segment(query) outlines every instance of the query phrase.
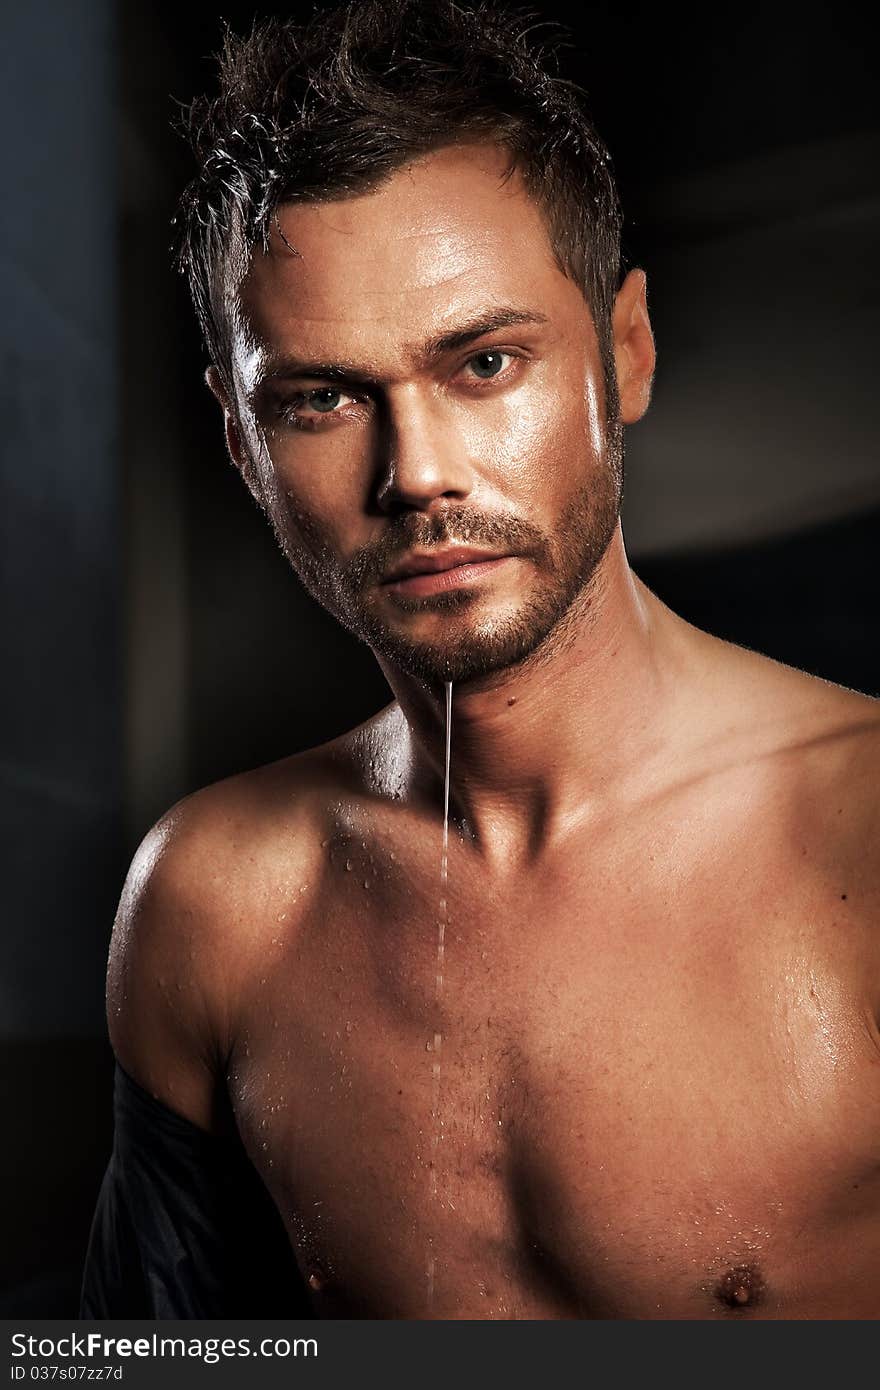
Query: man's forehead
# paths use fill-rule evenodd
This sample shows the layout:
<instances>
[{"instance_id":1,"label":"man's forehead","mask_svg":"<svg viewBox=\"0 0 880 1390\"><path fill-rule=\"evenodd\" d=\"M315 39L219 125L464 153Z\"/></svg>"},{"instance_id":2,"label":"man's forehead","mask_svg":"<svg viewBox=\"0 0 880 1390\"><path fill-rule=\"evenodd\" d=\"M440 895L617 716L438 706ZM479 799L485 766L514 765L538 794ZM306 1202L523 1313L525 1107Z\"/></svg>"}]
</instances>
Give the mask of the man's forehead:
<instances>
[{"instance_id":1,"label":"man's forehead","mask_svg":"<svg viewBox=\"0 0 880 1390\"><path fill-rule=\"evenodd\" d=\"M538 309L561 279L540 209L526 193L517 173L505 180L507 162L501 151L479 147L440 152L401 170L372 193L321 204L286 204L278 209L278 226L272 226L268 252L257 251L237 293L237 354L274 353L295 348L309 355L381 353L425 340L458 321L465 321L488 304L517 304Z\"/></svg>"},{"instance_id":2,"label":"man's forehead","mask_svg":"<svg viewBox=\"0 0 880 1390\"><path fill-rule=\"evenodd\" d=\"M402 268L424 275L423 257L434 259L449 239L483 238L494 230L523 242L534 238L537 251L545 237L540 209L529 195L518 170L511 166L509 154L497 147L478 144L447 147L422 156L396 170L370 191L338 198L280 204L266 254L259 252L252 263L258 272L271 273L290 259L357 253L361 264L379 274L391 257L405 256Z\"/></svg>"}]
</instances>

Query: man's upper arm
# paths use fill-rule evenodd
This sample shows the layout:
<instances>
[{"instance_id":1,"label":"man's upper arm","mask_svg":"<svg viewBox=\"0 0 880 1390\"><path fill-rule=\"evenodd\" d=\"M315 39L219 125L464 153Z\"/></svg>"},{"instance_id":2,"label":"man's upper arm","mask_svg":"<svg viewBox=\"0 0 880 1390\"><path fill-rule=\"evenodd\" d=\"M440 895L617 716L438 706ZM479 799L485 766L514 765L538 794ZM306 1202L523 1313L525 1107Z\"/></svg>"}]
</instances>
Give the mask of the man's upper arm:
<instances>
[{"instance_id":1,"label":"man's upper arm","mask_svg":"<svg viewBox=\"0 0 880 1390\"><path fill-rule=\"evenodd\" d=\"M205 880L208 851L190 801L172 809L148 834L135 855L124 886L112 934L107 977L107 1013L110 1038L118 1061L135 1081L170 1108L206 1130L223 1128L218 1116L218 1080L226 1053L226 1003L222 969L217 969L218 948L211 877Z\"/></svg>"},{"instance_id":2,"label":"man's upper arm","mask_svg":"<svg viewBox=\"0 0 880 1390\"><path fill-rule=\"evenodd\" d=\"M119 1062L114 1091L115 1143L98 1200L84 1271L81 1317L205 1318L311 1316L309 1302L280 1214L236 1133L223 1082L231 1040L228 981L236 981L233 1004L246 974L250 945L239 925L253 920L253 887L242 886L240 844L254 844L253 820L223 786L193 796L170 812L147 837L133 861L122 896L113 935L108 976L108 1014L111 1037Z\"/></svg>"}]
</instances>

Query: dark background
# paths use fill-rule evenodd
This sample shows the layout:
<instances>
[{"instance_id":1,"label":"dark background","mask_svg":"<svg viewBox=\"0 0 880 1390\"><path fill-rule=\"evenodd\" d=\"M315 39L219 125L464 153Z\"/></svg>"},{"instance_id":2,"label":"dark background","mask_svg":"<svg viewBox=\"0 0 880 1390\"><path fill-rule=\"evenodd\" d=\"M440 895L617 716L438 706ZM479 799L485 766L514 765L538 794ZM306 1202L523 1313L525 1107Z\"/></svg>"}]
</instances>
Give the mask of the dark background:
<instances>
[{"instance_id":1,"label":"dark background","mask_svg":"<svg viewBox=\"0 0 880 1390\"><path fill-rule=\"evenodd\" d=\"M170 216L191 164L170 124L176 106L209 85L221 24L214 5L101 0L45 0L40 6L4 3L0 85L5 197L0 212L3 707L2 730L3 957L0 975L0 1099L3 1114L0 1315L73 1314L87 1227L110 1140L110 1055L104 1037L102 990L108 936L127 861L149 824L177 797L209 780L318 742L359 721L384 701L384 684L371 659L302 595L224 454L218 413L201 381L203 358L183 286L169 268ZM701 626L846 685L880 692L873 561L880 534L880 475L875 424L880 139L874 54L853 6L599 5L578 14L563 66L590 90L595 119L613 153L626 214L626 262L645 266L660 356L654 402L646 420L628 433L625 533L636 570L669 604ZM221 12L234 26L296 7L227 3ZM559 5L532 5L547 16L566 18Z\"/></svg>"}]
</instances>

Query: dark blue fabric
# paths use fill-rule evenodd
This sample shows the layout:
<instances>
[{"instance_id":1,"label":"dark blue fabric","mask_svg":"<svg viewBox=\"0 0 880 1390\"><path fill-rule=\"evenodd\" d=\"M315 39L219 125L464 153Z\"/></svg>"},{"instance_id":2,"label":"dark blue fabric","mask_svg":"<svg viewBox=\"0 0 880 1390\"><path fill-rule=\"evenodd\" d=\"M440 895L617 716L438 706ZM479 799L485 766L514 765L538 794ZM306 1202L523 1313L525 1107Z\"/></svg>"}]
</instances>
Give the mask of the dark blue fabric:
<instances>
[{"instance_id":1,"label":"dark blue fabric","mask_svg":"<svg viewBox=\"0 0 880 1390\"><path fill-rule=\"evenodd\" d=\"M117 1062L114 1089L115 1143L99 1196L86 1259L80 1309L82 1319L142 1317L160 1319L247 1317L314 1317L305 1285L299 1272L280 1215L238 1139L212 1136L162 1105L132 1079Z\"/></svg>"}]
</instances>

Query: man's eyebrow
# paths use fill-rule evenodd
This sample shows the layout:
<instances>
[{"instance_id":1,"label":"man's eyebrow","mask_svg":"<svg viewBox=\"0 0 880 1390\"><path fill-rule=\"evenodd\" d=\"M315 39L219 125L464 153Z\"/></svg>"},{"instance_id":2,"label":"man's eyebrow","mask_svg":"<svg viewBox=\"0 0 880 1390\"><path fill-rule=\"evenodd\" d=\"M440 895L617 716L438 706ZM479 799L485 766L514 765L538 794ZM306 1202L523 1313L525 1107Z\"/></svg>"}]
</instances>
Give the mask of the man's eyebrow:
<instances>
[{"instance_id":1,"label":"man's eyebrow","mask_svg":"<svg viewBox=\"0 0 880 1390\"><path fill-rule=\"evenodd\" d=\"M520 325L540 325L548 322L547 316L535 310L512 307L500 307L485 312L447 331L425 344L420 350L418 355L429 361L466 346L480 337L505 328Z\"/></svg>"},{"instance_id":2,"label":"man's eyebrow","mask_svg":"<svg viewBox=\"0 0 880 1390\"><path fill-rule=\"evenodd\" d=\"M375 375L343 362L322 362L301 360L291 357L271 359L250 392L248 397L252 400L271 387L273 383L290 379L327 379L371 385L378 384Z\"/></svg>"},{"instance_id":3,"label":"man's eyebrow","mask_svg":"<svg viewBox=\"0 0 880 1390\"><path fill-rule=\"evenodd\" d=\"M431 363L452 352L460 349L490 333L518 325L540 325L548 322L547 316L536 310L505 306L488 310L447 330L411 351L412 356L419 362ZM255 396L274 382L294 378L341 381L372 385L379 384L376 374L342 361L310 361L285 357L270 360L251 394Z\"/></svg>"}]
</instances>

